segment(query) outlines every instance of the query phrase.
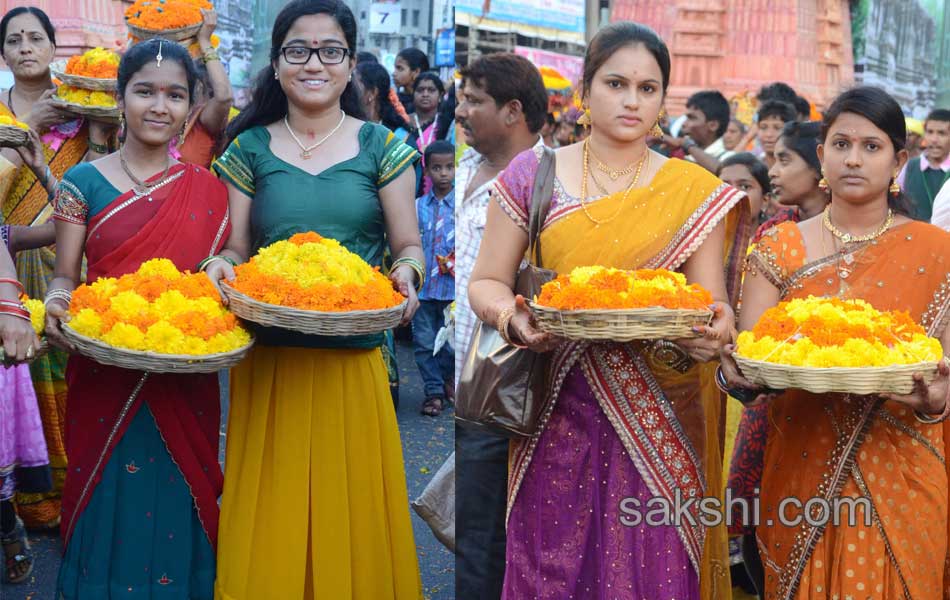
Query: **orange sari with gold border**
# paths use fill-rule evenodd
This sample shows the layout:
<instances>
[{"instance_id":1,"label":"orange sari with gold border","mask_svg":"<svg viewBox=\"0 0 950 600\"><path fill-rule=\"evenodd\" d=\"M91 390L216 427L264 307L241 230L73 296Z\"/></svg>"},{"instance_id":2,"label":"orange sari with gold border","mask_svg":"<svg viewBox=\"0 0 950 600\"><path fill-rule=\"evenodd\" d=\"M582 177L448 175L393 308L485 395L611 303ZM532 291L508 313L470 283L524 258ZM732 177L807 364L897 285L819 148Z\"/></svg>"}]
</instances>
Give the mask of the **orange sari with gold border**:
<instances>
[{"instance_id":1,"label":"orange sari with gold border","mask_svg":"<svg viewBox=\"0 0 950 600\"><path fill-rule=\"evenodd\" d=\"M756 533L766 575L766 599L815 600L857 598L924 600L950 598L947 443L950 438L950 422L932 425L920 423L907 406L873 396L854 396L789 390L769 406L769 428L761 495L761 524ZM798 225L786 222L768 231L750 256L749 271L766 277L779 288L783 300L813 295L864 299L880 310L907 310L934 338L942 336L950 318L950 235L936 227L915 221L894 227L878 239L809 263ZM868 514L862 504L855 509L855 523L850 522L847 508L838 524L784 526L779 523L779 507L783 499L795 497L803 503L816 496L832 503L839 499L869 498L871 508ZM803 514L801 508L787 506L784 514L792 519Z\"/></svg>"}]
</instances>

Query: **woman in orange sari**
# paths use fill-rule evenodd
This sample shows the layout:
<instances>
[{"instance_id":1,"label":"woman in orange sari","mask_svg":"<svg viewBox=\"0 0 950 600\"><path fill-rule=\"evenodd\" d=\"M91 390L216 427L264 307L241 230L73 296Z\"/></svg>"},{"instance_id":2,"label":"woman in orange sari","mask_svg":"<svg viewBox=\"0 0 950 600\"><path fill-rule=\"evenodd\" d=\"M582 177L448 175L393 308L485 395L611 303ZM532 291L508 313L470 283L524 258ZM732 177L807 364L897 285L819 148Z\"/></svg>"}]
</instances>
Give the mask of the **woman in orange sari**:
<instances>
[{"instance_id":1,"label":"woman in orange sari","mask_svg":"<svg viewBox=\"0 0 950 600\"><path fill-rule=\"evenodd\" d=\"M552 400L536 435L513 445L510 465L504 598L723 598L730 590L725 527L707 528L696 520L677 526L627 526L620 502L634 497L644 508L649 500L721 494L721 396L713 381L715 366L708 363L734 330L728 290L734 289L736 269L724 276L724 256L743 253L752 220L744 195L698 166L651 152L646 145L647 134L657 121L669 81L670 61L667 47L650 28L624 21L602 29L590 44L585 60L584 87L592 133L584 142L557 150L554 193L541 233L544 267L565 273L578 266L600 265L625 269L656 268L678 270L713 293L716 315L711 326L698 328L699 338L655 343L594 343L557 341L535 329L523 298L512 294L515 273L527 247L527 220L541 151L529 150L517 156L498 179L488 211L485 238L472 276L470 299L477 316L507 337L538 352L552 351L548 394ZM735 247L726 240L742 240Z\"/></svg>"},{"instance_id":2,"label":"woman in orange sari","mask_svg":"<svg viewBox=\"0 0 950 600\"><path fill-rule=\"evenodd\" d=\"M10 225L10 248L15 260L18 276L31 298L44 298L53 270L55 256L52 246L54 236L49 192L68 169L86 159L93 160L109 153L108 142L115 127L107 124L79 119L60 110L51 98L55 90L49 67L56 50L55 31L46 14L38 8L19 6L6 13L0 23L0 53L12 72L15 85L0 93L0 115L13 116L26 123L42 138L40 155L49 168L38 177L13 148L0 150L0 154L15 167L9 187L2 185L8 192L0 198L0 223ZM28 528L56 527L59 523L60 500L67 464L64 442L66 389L65 378L66 353L52 348L48 353L32 362L30 369L42 418L53 478L53 490L45 493L17 493L17 511Z\"/></svg>"},{"instance_id":3,"label":"woman in orange sari","mask_svg":"<svg viewBox=\"0 0 950 600\"><path fill-rule=\"evenodd\" d=\"M947 441L949 437L948 368L943 362L936 379L927 386L918 374L912 395L880 395L814 394L799 390L759 395L753 402L768 402L770 429L766 447L760 509L763 521L756 530L765 573L765 599L887 598L934 599L949 597ZM750 329L765 310L783 300L816 296L864 299L879 309L906 311L950 350L950 265L946 257L950 235L931 225L910 220L900 208L900 192L892 180L906 162L904 117L898 104L881 89L865 87L852 89L836 99L825 116L819 150L825 184L831 189L832 203L823 214L798 223L782 223L765 234L750 256L744 283L740 329ZM781 502L788 497L805 502L816 497L832 503L841 499L866 499L870 502L831 516L839 520L825 525L788 522L804 512ZM726 387L756 389L738 373L728 345L722 352Z\"/></svg>"}]
</instances>

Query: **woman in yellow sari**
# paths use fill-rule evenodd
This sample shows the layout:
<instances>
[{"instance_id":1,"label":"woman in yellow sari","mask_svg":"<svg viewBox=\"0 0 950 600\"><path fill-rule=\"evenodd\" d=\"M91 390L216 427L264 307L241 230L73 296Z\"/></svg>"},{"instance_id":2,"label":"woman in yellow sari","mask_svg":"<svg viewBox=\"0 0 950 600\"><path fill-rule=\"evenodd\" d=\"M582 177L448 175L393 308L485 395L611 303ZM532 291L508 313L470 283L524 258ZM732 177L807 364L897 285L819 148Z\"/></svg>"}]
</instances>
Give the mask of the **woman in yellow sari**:
<instances>
[{"instance_id":1,"label":"woman in yellow sari","mask_svg":"<svg viewBox=\"0 0 950 600\"><path fill-rule=\"evenodd\" d=\"M917 600L950 598L948 538L948 503L947 442L950 438L947 365L942 363L936 380L927 386L919 376L913 393L907 396L818 394L792 389L776 397L760 394L756 402L768 401L769 423L760 509L763 521L755 531L765 570L765 599L902 598ZM834 101L824 119L820 152L824 184L831 189L832 203L823 214L798 223L783 223L767 232L751 254L744 284L740 329L750 329L766 309L786 299L820 296L864 299L879 309L906 311L950 350L950 265L946 256L950 235L931 225L911 220L900 209L900 190L892 181L906 161L904 119L899 105L881 89L863 87L850 90ZM818 497L832 504L846 498L870 502L831 515L837 522L789 522L803 515L802 509L785 504L784 519L780 508L787 497L804 501ZM723 351L723 372L728 387L755 389L737 372L728 345Z\"/></svg>"},{"instance_id":2,"label":"woman in yellow sari","mask_svg":"<svg viewBox=\"0 0 950 600\"><path fill-rule=\"evenodd\" d=\"M515 342L540 352L553 351L549 375L551 403L534 438L513 446L510 465L504 598L721 598L730 592L725 527L707 528L696 520L678 526L626 526L621 504L626 497L636 499L643 508L652 497L667 500L721 494L721 396L713 381L715 366L708 363L734 330L728 290L734 289L736 269L724 277L724 256L740 256L747 242L751 215L743 195L698 166L679 160L668 160L646 148L646 136L657 121L669 81L670 61L667 48L650 28L624 21L602 29L588 47L584 75L584 96L592 131L587 141L557 150L553 201L541 231L544 267L565 273L578 266L599 265L626 269L655 268L678 270L713 293L716 316L711 326L698 328L701 338L653 344L563 342L535 330L523 299L512 294L513 278L527 247L527 219L541 151L530 150L517 156L498 179L488 213L485 236L470 284L470 299L476 314Z\"/></svg>"},{"instance_id":3,"label":"woman in yellow sari","mask_svg":"<svg viewBox=\"0 0 950 600\"><path fill-rule=\"evenodd\" d=\"M0 54L13 73L14 86L0 92L0 115L13 116L26 123L41 137L44 157L49 169L40 179L25 165L16 151L4 148L1 153L7 179L0 188L8 190L0 200L2 207L0 223L10 225L10 248L15 257L18 276L31 298L44 298L55 260L51 246L54 236L48 191L68 169L86 158L95 159L109 153L107 142L115 128L104 124L79 120L60 110L50 98L56 90L48 67L56 51L55 32L47 15L38 8L21 6L11 9L0 21ZM53 476L54 491L43 494L17 494L18 513L29 528L55 527L59 522L60 500L67 462L63 439L66 390L64 376L66 354L58 350L52 350L31 364L30 368L41 413Z\"/></svg>"}]
</instances>

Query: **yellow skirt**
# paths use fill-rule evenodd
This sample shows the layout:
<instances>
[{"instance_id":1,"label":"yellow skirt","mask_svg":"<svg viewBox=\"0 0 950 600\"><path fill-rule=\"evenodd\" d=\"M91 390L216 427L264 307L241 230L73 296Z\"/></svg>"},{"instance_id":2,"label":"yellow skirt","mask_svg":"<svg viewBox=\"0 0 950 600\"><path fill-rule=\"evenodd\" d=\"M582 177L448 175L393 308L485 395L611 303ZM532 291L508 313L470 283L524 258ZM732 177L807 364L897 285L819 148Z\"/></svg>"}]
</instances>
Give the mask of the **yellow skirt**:
<instances>
[{"instance_id":1,"label":"yellow skirt","mask_svg":"<svg viewBox=\"0 0 950 600\"><path fill-rule=\"evenodd\" d=\"M423 597L411 522L400 438L383 359L379 350L340 350L258 347L232 372L224 489L218 539L218 570L215 594L216 600L318 599L415 600Z\"/></svg>"}]
</instances>

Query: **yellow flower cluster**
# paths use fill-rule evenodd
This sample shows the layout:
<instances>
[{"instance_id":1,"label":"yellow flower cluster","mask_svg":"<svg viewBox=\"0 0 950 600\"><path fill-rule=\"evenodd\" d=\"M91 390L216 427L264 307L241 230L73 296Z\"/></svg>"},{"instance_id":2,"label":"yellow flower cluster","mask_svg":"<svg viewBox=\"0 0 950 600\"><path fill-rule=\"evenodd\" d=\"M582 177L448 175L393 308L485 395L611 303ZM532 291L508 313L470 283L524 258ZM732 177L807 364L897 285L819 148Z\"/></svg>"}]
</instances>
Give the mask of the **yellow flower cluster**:
<instances>
[{"instance_id":1,"label":"yellow flower cluster","mask_svg":"<svg viewBox=\"0 0 950 600\"><path fill-rule=\"evenodd\" d=\"M13 117L6 115L0 115L0 125L5 126L12 126L20 128L24 130L28 130L29 126Z\"/></svg>"},{"instance_id":2,"label":"yellow flower cluster","mask_svg":"<svg viewBox=\"0 0 950 600\"><path fill-rule=\"evenodd\" d=\"M115 107L117 103L113 92L101 91L97 90L95 91L63 84L59 86L57 92L56 97L61 100L66 102L88 106Z\"/></svg>"},{"instance_id":3,"label":"yellow flower cluster","mask_svg":"<svg viewBox=\"0 0 950 600\"><path fill-rule=\"evenodd\" d=\"M68 60L65 73L73 75L104 79L116 79L120 58L118 54L104 49L100 47L96 47L80 55L75 55Z\"/></svg>"},{"instance_id":4,"label":"yellow flower cluster","mask_svg":"<svg viewBox=\"0 0 950 600\"><path fill-rule=\"evenodd\" d=\"M30 313L31 324L35 332L38 336L43 334L45 329L45 321L46 313L43 301L36 299L23 298L22 301Z\"/></svg>"},{"instance_id":5,"label":"yellow flower cluster","mask_svg":"<svg viewBox=\"0 0 950 600\"><path fill-rule=\"evenodd\" d=\"M810 297L783 302L766 311L752 330L743 332L738 336L738 355L750 359L780 364L818 368L835 367L878 367L939 361L944 354L939 340L928 337L922 327L913 321L908 313L900 311L879 311L863 300Z\"/></svg>"},{"instance_id":6,"label":"yellow flower cluster","mask_svg":"<svg viewBox=\"0 0 950 600\"><path fill-rule=\"evenodd\" d=\"M235 317L223 306L215 289L204 274L181 273L168 259L153 259L143 264L137 272L117 278L101 278L92 284L80 286L74 293L70 309L72 317L68 325L79 334L100 340L115 347L166 354L203 355L227 352L248 345L251 336L238 323Z\"/></svg>"}]
</instances>

